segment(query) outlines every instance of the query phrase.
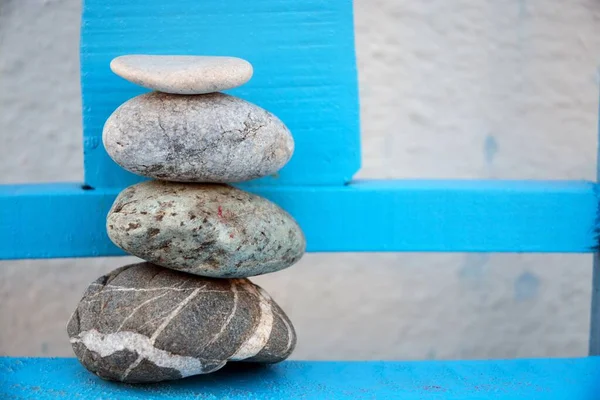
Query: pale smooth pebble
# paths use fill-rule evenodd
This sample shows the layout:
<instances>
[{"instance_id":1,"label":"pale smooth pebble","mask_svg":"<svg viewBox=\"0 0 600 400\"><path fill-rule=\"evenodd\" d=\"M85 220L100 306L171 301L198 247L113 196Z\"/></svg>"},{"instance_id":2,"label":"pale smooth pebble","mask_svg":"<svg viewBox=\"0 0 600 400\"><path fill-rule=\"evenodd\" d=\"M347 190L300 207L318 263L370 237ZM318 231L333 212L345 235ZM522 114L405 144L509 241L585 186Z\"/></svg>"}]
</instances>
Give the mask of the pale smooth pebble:
<instances>
[{"instance_id":1,"label":"pale smooth pebble","mask_svg":"<svg viewBox=\"0 0 600 400\"><path fill-rule=\"evenodd\" d=\"M276 116L260 107L242 99L221 93L192 96L151 92L133 98L121 105L106 121L103 131L103 143L110 157L118 164L133 173L152 178L170 181L228 183L246 181L275 174L291 159L294 149L294 140L289 130Z\"/></svg>"},{"instance_id":2,"label":"pale smooth pebble","mask_svg":"<svg viewBox=\"0 0 600 400\"><path fill-rule=\"evenodd\" d=\"M206 56L147 55L124 55L111 60L110 67L114 73L131 82L146 88L162 92L174 94L203 94L222 91L238 87L249 81L253 74L253 67L248 61L234 57Z\"/></svg>"}]
</instances>

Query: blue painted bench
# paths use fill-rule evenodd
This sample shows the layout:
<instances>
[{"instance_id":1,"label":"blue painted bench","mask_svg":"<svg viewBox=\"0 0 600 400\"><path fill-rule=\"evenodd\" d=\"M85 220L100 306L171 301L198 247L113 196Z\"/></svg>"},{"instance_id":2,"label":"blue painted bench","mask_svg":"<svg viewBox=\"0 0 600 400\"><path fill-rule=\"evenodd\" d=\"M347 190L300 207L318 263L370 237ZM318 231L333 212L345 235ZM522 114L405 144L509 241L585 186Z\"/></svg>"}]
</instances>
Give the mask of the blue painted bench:
<instances>
[{"instance_id":1,"label":"blue painted bench","mask_svg":"<svg viewBox=\"0 0 600 400\"><path fill-rule=\"evenodd\" d=\"M85 0L82 22L81 60L84 130L85 183L0 186L0 259L112 256L123 255L106 237L105 216L119 190L141 179L115 166L101 146L101 129L105 119L121 103L143 91L110 73L108 65L113 56L130 53L235 55L252 61L256 73L250 84L231 92L269 109L282 118L294 133L297 149L293 160L276 176L245 184L245 188L272 199L293 214L306 233L309 252L377 251L504 252L597 252L598 189L595 182L569 181L351 181L360 166L358 103L351 0L228 0L177 0ZM420 362L286 362L275 366L255 367L235 363L216 373L168 383L135 386L105 382L86 371L75 359L0 358L0 398L63 399L104 399L261 398L282 399L305 398L500 399L600 399L600 340L600 264L596 256L592 305L590 357L570 359Z\"/></svg>"}]
</instances>

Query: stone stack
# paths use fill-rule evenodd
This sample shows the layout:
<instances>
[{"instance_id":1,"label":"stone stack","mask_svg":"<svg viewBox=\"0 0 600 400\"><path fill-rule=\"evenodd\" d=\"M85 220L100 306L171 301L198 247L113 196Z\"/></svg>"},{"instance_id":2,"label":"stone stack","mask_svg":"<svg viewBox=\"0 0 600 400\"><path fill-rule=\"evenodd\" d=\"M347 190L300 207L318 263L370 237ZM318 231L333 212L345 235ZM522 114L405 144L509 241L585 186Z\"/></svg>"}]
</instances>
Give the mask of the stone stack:
<instances>
[{"instance_id":1,"label":"stone stack","mask_svg":"<svg viewBox=\"0 0 600 400\"><path fill-rule=\"evenodd\" d=\"M135 97L121 105L106 121L103 134L105 148L114 161L131 172L153 179L130 187L119 193L106 219L109 238L123 250L146 261L120 268L100 278L90 285L68 323L67 330L75 353L84 366L102 378L126 382L156 382L216 371L230 361L274 363L287 359L295 347L296 337L291 321L265 291L251 282L248 277L277 271L289 267L301 258L305 250L305 238L298 225L290 215L272 202L228 185L274 174L286 164L292 156L294 143L290 132L276 116L250 102L218 92L242 85L252 77L252 66L244 60L227 57L155 56L120 56L111 62L113 72L130 81L155 91Z\"/></svg>"}]
</instances>

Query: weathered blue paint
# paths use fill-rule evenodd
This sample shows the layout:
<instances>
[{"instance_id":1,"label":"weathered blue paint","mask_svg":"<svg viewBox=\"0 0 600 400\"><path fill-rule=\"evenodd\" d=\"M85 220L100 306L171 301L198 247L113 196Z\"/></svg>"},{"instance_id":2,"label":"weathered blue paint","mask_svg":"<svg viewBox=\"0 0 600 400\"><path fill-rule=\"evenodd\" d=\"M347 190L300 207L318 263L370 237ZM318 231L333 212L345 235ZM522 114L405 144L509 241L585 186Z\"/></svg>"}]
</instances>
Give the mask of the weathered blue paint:
<instances>
[{"instance_id":1,"label":"weathered blue paint","mask_svg":"<svg viewBox=\"0 0 600 400\"><path fill-rule=\"evenodd\" d=\"M360 145L357 78L355 57L352 6L352 0L325 1L321 0L227 0L183 0L171 1L157 0L85 0L82 21L81 46L81 65L84 135L85 182L94 187L124 187L141 179L117 166L106 154L101 141L101 130L106 119L120 104L144 90L114 75L108 66L114 56L133 53L167 54L231 55L247 59L254 65L255 75L248 84L229 92L266 108L281 118L290 128L296 143L295 155L290 162L278 175L256 181L263 184L342 184L350 180L360 166Z\"/></svg>"},{"instance_id":2,"label":"weathered blue paint","mask_svg":"<svg viewBox=\"0 0 600 400\"><path fill-rule=\"evenodd\" d=\"M594 224L598 200L592 183L582 182L486 181L365 181L339 187L317 186L276 186L254 187L252 191L276 202L295 217L306 234L308 247L310 252L393 251L555 252L591 252L595 242ZM110 242L105 231L105 217L119 189L84 190L74 184L0 186L0 259L121 255L121 251Z\"/></svg>"},{"instance_id":3,"label":"weathered blue paint","mask_svg":"<svg viewBox=\"0 0 600 400\"><path fill-rule=\"evenodd\" d=\"M495 157L499 150L497 141L493 135L489 134L485 136L484 145L484 157L487 165L493 164Z\"/></svg>"},{"instance_id":4,"label":"weathered blue paint","mask_svg":"<svg viewBox=\"0 0 600 400\"><path fill-rule=\"evenodd\" d=\"M514 299L517 301L522 301L531 300L537 297L540 285L540 279L535 275L529 271L525 271L516 278L514 284Z\"/></svg>"},{"instance_id":5,"label":"weathered blue paint","mask_svg":"<svg viewBox=\"0 0 600 400\"><path fill-rule=\"evenodd\" d=\"M487 271L486 267L490 259L490 253L467 253L465 256L464 262L459 272L459 277L463 279L469 279L480 280L486 276Z\"/></svg>"},{"instance_id":6,"label":"weathered blue paint","mask_svg":"<svg viewBox=\"0 0 600 400\"><path fill-rule=\"evenodd\" d=\"M104 381L88 372L74 359L0 359L0 392L7 398L46 400L55 399L117 399L124 400L161 399L283 399L397 399L410 400L445 399L560 400L596 400L600 392L600 357L575 359L439 362L288 362L271 366L260 366L249 364L231 365L216 373L163 384L139 385L123 385Z\"/></svg>"}]
</instances>

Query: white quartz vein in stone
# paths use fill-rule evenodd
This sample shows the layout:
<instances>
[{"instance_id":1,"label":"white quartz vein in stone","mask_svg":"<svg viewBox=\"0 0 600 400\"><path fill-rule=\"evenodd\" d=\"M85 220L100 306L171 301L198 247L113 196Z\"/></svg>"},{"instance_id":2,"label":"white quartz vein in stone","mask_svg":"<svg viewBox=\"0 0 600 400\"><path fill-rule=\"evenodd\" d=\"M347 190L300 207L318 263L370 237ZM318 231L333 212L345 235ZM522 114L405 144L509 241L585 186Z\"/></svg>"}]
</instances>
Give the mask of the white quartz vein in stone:
<instances>
[{"instance_id":1,"label":"white quartz vein in stone","mask_svg":"<svg viewBox=\"0 0 600 400\"><path fill-rule=\"evenodd\" d=\"M143 335L134 332L124 331L106 334L101 333L96 330L83 331L75 338L70 339L71 343L81 343L89 350L97 353L102 357L110 356L116 352L125 350L136 353L143 359L147 359L159 367L175 369L184 377L199 374L204 372L204 368L202 362L198 359L193 357L176 355L164 350L157 349L151 339Z\"/></svg>"},{"instance_id":2,"label":"white quartz vein in stone","mask_svg":"<svg viewBox=\"0 0 600 400\"><path fill-rule=\"evenodd\" d=\"M239 298L237 287L235 278L230 281L231 285L231 291L233 294L233 304L232 309L230 313L225 320L221 328L204 347L205 349L212 344L223 334L233 318L237 310Z\"/></svg>"},{"instance_id":3,"label":"white quartz vein in stone","mask_svg":"<svg viewBox=\"0 0 600 400\"><path fill-rule=\"evenodd\" d=\"M155 317L146 321L136 329L141 331L141 330L148 325L152 324L155 322L159 320L161 320L171 311L167 310L165 312L161 313Z\"/></svg>"},{"instance_id":4,"label":"white quartz vein in stone","mask_svg":"<svg viewBox=\"0 0 600 400\"><path fill-rule=\"evenodd\" d=\"M128 320L140 309L144 306L165 296L170 293L168 291L156 296L151 298L143 302L132 310L132 312L125 318L124 319L115 332L119 332Z\"/></svg>"},{"instance_id":5,"label":"white quartz vein in stone","mask_svg":"<svg viewBox=\"0 0 600 400\"><path fill-rule=\"evenodd\" d=\"M292 344L292 340L293 338L292 333L292 329L290 325L284 317L275 309L273 311L280 319L284 324L287 330L288 342L283 354L287 353L287 352L290 348Z\"/></svg>"},{"instance_id":6,"label":"white quartz vein in stone","mask_svg":"<svg viewBox=\"0 0 600 400\"><path fill-rule=\"evenodd\" d=\"M252 335L250 336L230 358L231 360L238 361L253 357L259 353L266 345L270 337L273 326L273 315L270 296L261 287L256 287L248 281L244 281L243 286L250 292L256 294L259 301L260 317L256 328Z\"/></svg>"},{"instance_id":7,"label":"white quartz vein in stone","mask_svg":"<svg viewBox=\"0 0 600 400\"><path fill-rule=\"evenodd\" d=\"M119 292L143 292L164 291L168 291L187 292L195 290L195 288L164 287L154 288L145 288L141 289L137 288L133 288L114 286L107 285L106 288L111 288L108 290L102 290L95 293L86 297L86 299L82 302L87 302L96 301L98 296L105 294ZM228 292L228 290L203 290L203 293L224 293Z\"/></svg>"},{"instance_id":8,"label":"white quartz vein in stone","mask_svg":"<svg viewBox=\"0 0 600 400\"><path fill-rule=\"evenodd\" d=\"M194 290L194 291L175 307L171 313L167 316L161 324L155 331L149 340L153 348L154 344L157 338L168 325L181 311L188 303L196 297L205 286L201 287ZM143 354L138 353L138 357L125 371L121 377L121 380L125 380L132 370L140 364L142 360L146 358Z\"/></svg>"},{"instance_id":9,"label":"white quartz vein in stone","mask_svg":"<svg viewBox=\"0 0 600 400\"><path fill-rule=\"evenodd\" d=\"M195 289L192 293L181 302L178 305L165 319L161 325L157 329L151 337L151 340L154 342L162 332L168 325L181 311L184 307L200 293L205 286Z\"/></svg>"}]
</instances>

